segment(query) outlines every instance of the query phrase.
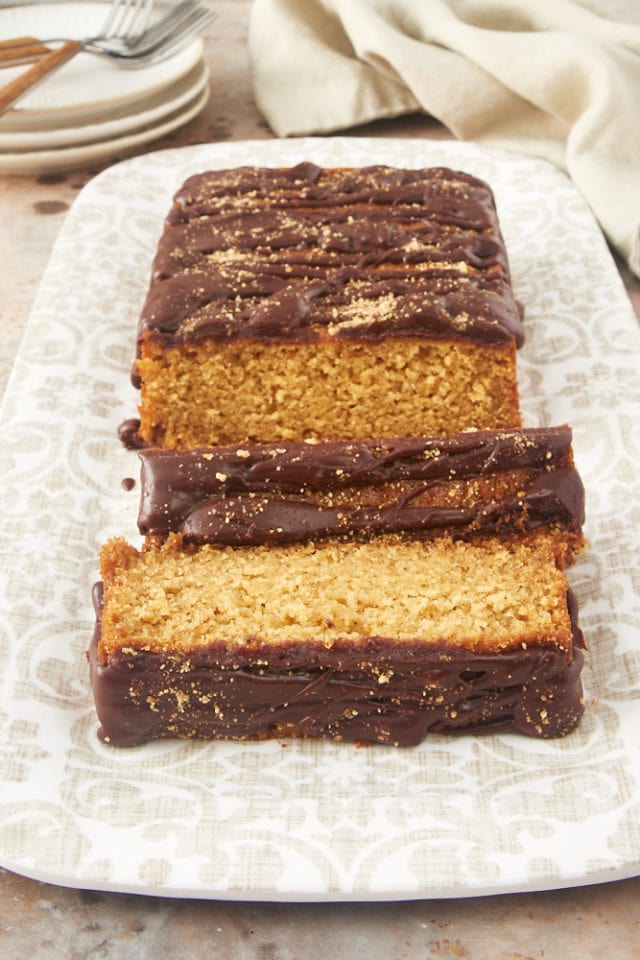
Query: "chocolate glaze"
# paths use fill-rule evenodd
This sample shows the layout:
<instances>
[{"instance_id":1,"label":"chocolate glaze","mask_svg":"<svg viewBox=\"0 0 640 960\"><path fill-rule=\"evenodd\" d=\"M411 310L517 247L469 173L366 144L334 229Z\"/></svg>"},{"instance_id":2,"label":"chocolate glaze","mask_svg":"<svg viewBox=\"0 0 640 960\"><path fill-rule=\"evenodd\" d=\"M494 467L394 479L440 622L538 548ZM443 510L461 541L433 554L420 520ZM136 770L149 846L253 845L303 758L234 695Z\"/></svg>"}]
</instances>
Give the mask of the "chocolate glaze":
<instances>
[{"instance_id":1,"label":"chocolate glaze","mask_svg":"<svg viewBox=\"0 0 640 960\"><path fill-rule=\"evenodd\" d=\"M320 644L299 644L283 648L248 643L239 650L203 649L184 657L130 651L101 663L98 654L101 626L102 584L95 585L96 628L88 656L101 738L117 746L133 746L158 737L187 737L244 739L290 735L413 746L432 733L512 731L535 737L561 737L576 727L583 712L581 679L583 643L572 595L567 598L572 621L573 649L569 654L542 643L490 656L444 646L435 649L416 642L399 642L382 638L364 638L355 650L353 643L337 644L329 651Z\"/></svg>"},{"instance_id":2,"label":"chocolate glaze","mask_svg":"<svg viewBox=\"0 0 640 960\"><path fill-rule=\"evenodd\" d=\"M508 264L490 187L470 175L441 168L426 170L401 170L380 166L349 170L324 170L305 162L291 169L240 168L192 176L176 195L155 259L150 289L140 318L139 337L171 345L208 339L307 340L327 337L367 339L402 336L467 339L494 346L523 341L521 314L510 287ZM369 304L355 324L345 317L344 308L356 301Z\"/></svg>"},{"instance_id":3,"label":"chocolate glaze","mask_svg":"<svg viewBox=\"0 0 640 960\"><path fill-rule=\"evenodd\" d=\"M454 536L559 527L578 536L584 520L584 489L572 460L569 426L517 430L467 432L448 438L398 438L381 441L298 443L293 442L180 451L153 449L141 451L141 496L138 523L141 533L162 538L179 531L189 542L234 545L296 542L327 537L367 537L390 533L423 538L447 532ZM435 485L488 478L510 471L519 471L517 489L512 495L478 497L472 504L453 506L442 493L439 502L420 503L420 496ZM357 492L367 488L366 498Z\"/></svg>"},{"instance_id":4,"label":"chocolate glaze","mask_svg":"<svg viewBox=\"0 0 640 960\"><path fill-rule=\"evenodd\" d=\"M130 418L123 421L119 426L117 431L120 442L128 449L138 449L145 445L139 434L140 422L139 418Z\"/></svg>"}]
</instances>

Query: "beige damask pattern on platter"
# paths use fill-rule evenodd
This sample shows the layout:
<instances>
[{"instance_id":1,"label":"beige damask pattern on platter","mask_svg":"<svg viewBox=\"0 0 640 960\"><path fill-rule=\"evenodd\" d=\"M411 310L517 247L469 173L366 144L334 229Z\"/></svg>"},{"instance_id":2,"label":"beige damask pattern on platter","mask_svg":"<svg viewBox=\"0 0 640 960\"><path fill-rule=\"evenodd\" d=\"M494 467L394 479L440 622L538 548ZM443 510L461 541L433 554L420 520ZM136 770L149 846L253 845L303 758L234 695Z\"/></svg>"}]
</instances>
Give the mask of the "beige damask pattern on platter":
<instances>
[{"instance_id":1,"label":"beige damask pattern on platter","mask_svg":"<svg viewBox=\"0 0 640 960\"><path fill-rule=\"evenodd\" d=\"M38 293L2 406L0 579L0 864L26 875L77 887L211 898L355 900L462 896L482 893L544 889L629 876L640 872L640 492L640 333L617 271L591 213L565 176L544 162L460 143L328 138L207 145L150 154L110 168L88 184L67 217ZM287 165L303 160L332 164L448 165L484 177L494 189L510 257L516 294L526 307L527 340L518 362L524 413L527 424L573 424L576 458L587 488L589 551L571 571L589 651L585 675L587 711L579 730L564 740L541 742L513 735L432 739L407 750L307 742L247 744L162 742L124 751L99 743L84 653L92 631L91 585L97 576L97 550L109 535L136 536L137 492L122 489L123 477L137 477L137 457L116 440L117 425L135 411L136 396L129 381L137 315L146 289L153 253L172 194L189 173L242 164Z\"/></svg>"}]
</instances>

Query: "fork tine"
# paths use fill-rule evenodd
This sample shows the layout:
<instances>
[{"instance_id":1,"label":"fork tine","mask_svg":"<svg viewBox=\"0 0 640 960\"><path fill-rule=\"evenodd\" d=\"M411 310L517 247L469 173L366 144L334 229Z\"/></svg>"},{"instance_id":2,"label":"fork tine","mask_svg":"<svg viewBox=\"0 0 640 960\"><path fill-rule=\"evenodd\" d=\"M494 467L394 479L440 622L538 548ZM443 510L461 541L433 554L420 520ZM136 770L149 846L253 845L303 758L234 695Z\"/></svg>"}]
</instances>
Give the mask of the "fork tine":
<instances>
[{"instance_id":1,"label":"fork tine","mask_svg":"<svg viewBox=\"0 0 640 960\"><path fill-rule=\"evenodd\" d=\"M116 37L124 39L137 36L146 29L153 6L154 0L114 0L115 5L108 30L103 31L103 36Z\"/></svg>"},{"instance_id":2,"label":"fork tine","mask_svg":"<svg viewBox=\"0 0 640 960\"><path fill-rule=\"evenodd\" d=\"M119 10L126 0L112 0L112 5L100 30L100 35L105 36L110 36L114 24L118 16Z\"/></svg>"},{"instance_id":3,"label":"fork tine","mask_svg":"<svg viewBox=\"0 0 640 960\"><path fill-rule=\"evenodd\" d=\"M177 18L170 24L160 24L164 28L153 33L153 29L127 45L127 53L139 58L150 57L161 50L170 49L174 53L180 44L184 45L215 17L214 11L193 0L185 0L184 4L180 4L183 8L181 17Z\"/></svg>"},{"instance_id":4,"label":"fork tine","mask_svg":"<svg viewBox=\"0 0 640 960\"><path fill-rule=\"evenodd\" d=\"M198 0L181 0L174 8L146 31L142 37L132 39L128 47L131 52L135 52L138 44L142 44L142 49L146 49L163 40L173 31L181 26L186 18L190 17L199 5Z\"/></svg>"},{"instance_id":5,"label":"fork tine","mask_svg":"<svg viewBox=\"0 0 640 960\"><path fill-rule=\"evenodd\" d=\"M133 68L159 62L177 53L196 37L216 16L215 12L210 9L201 9L194 14L193 18L180 29L156 43L151 47L146 47L139 51L132 57L126 57L122 62L124 66L128 66Z\"/></svg>"},{"instance_id":6,"label":"fork tine","mask_svg":"<svg viewBox=\"0 0 640 960\"><path fill-rule=\"evenodd\" d=\"M129 37L135 37L147 30L154 5L155 0L135 0L134 9L127 29L123 31L122 36Z\"/></svg>"}]
</instances>

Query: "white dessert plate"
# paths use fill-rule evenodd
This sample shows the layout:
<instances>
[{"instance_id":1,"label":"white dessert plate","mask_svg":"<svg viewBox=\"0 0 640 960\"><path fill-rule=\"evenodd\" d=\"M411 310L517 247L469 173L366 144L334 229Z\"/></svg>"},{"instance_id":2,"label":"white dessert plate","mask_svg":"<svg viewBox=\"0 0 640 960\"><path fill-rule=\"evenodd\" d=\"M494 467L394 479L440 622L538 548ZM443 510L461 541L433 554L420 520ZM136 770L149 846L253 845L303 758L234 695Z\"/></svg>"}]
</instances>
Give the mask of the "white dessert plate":
<instances>
[{"instance_id":1,"label":"white dessert plate","mask_svg":"<svg viewBox=\"0 0 640 960\"><path fill-rule=\"evenodd\" d=\"M640 872L640 592L637 573L640 535L639 327L604 241L587 206L564 175L544 162L460 143L327 138L204 145L149 154L110 168L87 184L67 217L41 283L2 405L0 579L0 864L26 876L76 887L200 898L280 900L361 900L453 897L557 888L631 876ZM85 656L94 624L90 598L99 545L112 534L136 538L137 489L127 492L122 478L138 476L137 456L119 445L116 426L135 411L136 396L129 380L137 316L144 297L154 251L172 195L189 174L209 168L248 164L289 165L304 159L327 165L384 163L413 167L443 164L478 174L493 185L510 256L516 294L526 306L527 342L520 354L519 373L527 424L573 424L576 458L587 488L589 551L570 572L590 653L585 671L586 715L577 731L565 739L542 741L511 735L432 737L411 750L320 742L213 743L160 742L133 749L115 749L99 742Z\"/></svg>"},{"instance_id":2,"label":"white dessert plate","mask_svg":"<svg viewBox=\"0 0 640 960\"><path fill-rule=\"evenodd\" d=\"M191 70L202 57L202 41L197 39L188 46L163 62L139 69L130 70L120 67L113 61L87 53L79 54L22 98L0 123L0 130L11 128L16 115L20 117L23 128L41 129L48 125L91 123L105 119L109 112L130 106L133 111L140 101L168 87ZM27 5L0 9L0 39L32 35L38 39L59 38L80 39L98 33L111 4L93 3L52 3ZM0 83L4 85L23 71L25 67L6 67L0 71Z\"/></svg>"},{"instance_id":3,"label":"white dessert plate","mask_svg":"<svg viewBox=\"0 0 640 960\"><path fill-rule=\"evenodd\" d=\"M108 158L124 154L161 137L184 125L200 113L208 101L210 89L206 86L169 115L147 124L127 135L55 149L9 153L0 153L0 172L23 175L35 175L74 169Z\"/></svg>"},{"instance_id":4,"label":"white dessert plate","mask_svg":"<svg viewBox=\"0 0 640 960\"><path fill-rule=\"evenodd\" d=\"M209 79L209 70L201 61L187 74L166 90L161 90L147 100L144 109L134 111L123 116L110 118L103 122L82 125L77 127L59 126L50 129L9 132L0 129L0 162L3 153L23 151L27 153L63 148L94 142L112 140L159 123L192 101L202 92Z\"/></svg>"}]
</instances>

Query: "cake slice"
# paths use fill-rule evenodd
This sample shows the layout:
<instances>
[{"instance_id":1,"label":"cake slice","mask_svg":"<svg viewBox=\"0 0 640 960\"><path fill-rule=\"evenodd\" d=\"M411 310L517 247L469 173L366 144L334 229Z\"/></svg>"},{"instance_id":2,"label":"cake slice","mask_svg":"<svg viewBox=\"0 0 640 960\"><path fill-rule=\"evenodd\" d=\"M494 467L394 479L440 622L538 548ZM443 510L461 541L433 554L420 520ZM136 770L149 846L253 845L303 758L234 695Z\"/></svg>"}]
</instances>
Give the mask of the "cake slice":
<instances>
[{"instance_id":1,"label":"cake slice","mask_svg":"<svg viewBox=\"0 0 640 960\"><path fill-rule=\"evenodd\" d=\"M444 435L471 428L519 427L515 352L523 336L520 311L511 288L507 258L490 187L471 175L442 168L403 170L387 167L324 169L304 163L288 169L240 168L194 175L177 193L155 256L149 291L140 317L134 381L140 388L139 422L123 431L125 443L175 448L313 438L334 439L428 434Z\"/></svg>"},{"instance_id":2,"label":"cake slice","mask_svg":"<svg viewBox=\"0 0 640 960\"><path fill-rule=\"evenodd\" d=\"M102 583L96 587L96 630L89 656L94 694L103 739L115 745L134 745L157 737L250 738L299 736L413 745L432 732L511 730L538 737L564 736L577 725L583 710L581 683L582 639L563 567L582 547L583 489L573 463L569 428L468 433L445 440L406 438L385 441L300 443L189 452L143 451L140 527L148 535L141 552L121 540L110 541L101 552Z\"/></svg>"},{"instance_id":3,"label":"cake slice","mask_svg":"<svg viewBox=\"0 0 640 960\"><path fill-rule=\"evenodd\" d=\"M188 542L237 546L337 538L370 539L376 535L393 534L423 539L446 535L456 539L485 535L513 536L542 529L560 541L565 554L581 550L585 490L573 462L571 429L566 425L552 428L531 428L507 431L471 431L444 438L394 438L376 441L298 442L174 451L155 449L141 451L141 495L137 527L145 536L164 539L171 533L181 533Z\"/></svg>"}]
</instances>

